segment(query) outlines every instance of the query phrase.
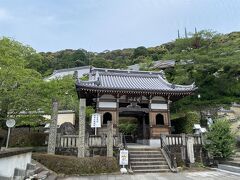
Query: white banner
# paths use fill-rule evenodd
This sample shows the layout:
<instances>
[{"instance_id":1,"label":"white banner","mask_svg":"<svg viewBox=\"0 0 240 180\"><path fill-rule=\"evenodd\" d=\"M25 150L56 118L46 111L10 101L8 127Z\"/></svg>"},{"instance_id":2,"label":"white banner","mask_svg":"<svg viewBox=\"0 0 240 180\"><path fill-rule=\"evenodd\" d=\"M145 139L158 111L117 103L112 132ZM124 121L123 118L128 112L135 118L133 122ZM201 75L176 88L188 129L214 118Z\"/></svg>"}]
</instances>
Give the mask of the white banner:
<instances>
[{"instance_id":1,"label":"white banner","mask_svg":"<svg viewBox=\"0 0 240 180\"><path fill-rule=\"evenodd\" d=\"M101 127L101 115L99 113L95 113L93 114L92 115L91 122L91 126L92 128L96 128Z\"/></svg>"}]
</instances>

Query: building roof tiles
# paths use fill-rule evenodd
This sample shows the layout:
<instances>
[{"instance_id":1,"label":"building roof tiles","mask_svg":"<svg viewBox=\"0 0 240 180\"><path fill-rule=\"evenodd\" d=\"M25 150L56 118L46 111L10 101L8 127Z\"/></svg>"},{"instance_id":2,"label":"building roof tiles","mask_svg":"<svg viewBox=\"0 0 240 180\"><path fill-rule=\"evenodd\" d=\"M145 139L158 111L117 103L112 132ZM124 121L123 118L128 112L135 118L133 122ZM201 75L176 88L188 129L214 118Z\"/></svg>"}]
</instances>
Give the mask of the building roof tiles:
<instances>
[{"instance_id":1,"label":"building roof tiles","mask_svg":"<svg viewBox=\"0 0 240 180\"><path fill-rule=\"evenodd\" d=\"M107 69L97 68L93 68L90 73L91 73L91 79L88 81L78 81L76 85L82 89L109 90L113 90L134 91L138 91L171 92L191 92L197 89L197 88L194 84L190 85L177 85L169 83L165 78L163 73L161 72L134 71L122 70Z\"/></svg>"}]
</instances>

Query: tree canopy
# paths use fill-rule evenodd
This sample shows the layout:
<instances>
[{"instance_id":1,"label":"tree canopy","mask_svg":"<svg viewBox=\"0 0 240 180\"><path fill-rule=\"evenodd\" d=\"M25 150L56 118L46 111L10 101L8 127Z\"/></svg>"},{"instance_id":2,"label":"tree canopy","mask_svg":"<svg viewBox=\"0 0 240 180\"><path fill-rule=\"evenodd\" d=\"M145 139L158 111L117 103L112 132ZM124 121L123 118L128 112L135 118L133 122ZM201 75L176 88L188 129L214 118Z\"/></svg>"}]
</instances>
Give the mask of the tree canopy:
<instances>
[{"instance_id":1,"label":"tree canopy","mask_svg":"<svg viewBox=\"0 0 240 180\"><path fill-rule=\"evenodd\" d=\"M60 108L68 108L73 109L75 108L76 96L74 84L74 79L67 77L60 80L56 80L48 82L44 81L41 74L34 69L29 68L33 65L32 60L36 61L36 59L40 60L39 55L33 49L18 42L14 40L5 37L0 40L0 120L2 125L8 118L20 119L20 115L26 113L30 113L42 111L46 113L50 112L51 102L53 98L57 98L61 105Z\"/></svg>"}]
</instances>

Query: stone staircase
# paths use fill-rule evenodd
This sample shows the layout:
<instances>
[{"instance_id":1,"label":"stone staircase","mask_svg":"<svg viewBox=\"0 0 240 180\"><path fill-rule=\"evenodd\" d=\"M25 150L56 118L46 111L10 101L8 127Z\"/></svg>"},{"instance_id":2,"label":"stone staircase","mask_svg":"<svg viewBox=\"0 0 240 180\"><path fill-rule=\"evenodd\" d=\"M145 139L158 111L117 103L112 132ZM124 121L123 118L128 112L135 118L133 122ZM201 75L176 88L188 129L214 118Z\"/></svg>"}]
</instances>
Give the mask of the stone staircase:
<instances>
[{"instance_id":1,"label":"stone staircase","mask_svg":"<svg viewBox=\"0 0 240 180\"><path fill-rule=\"evenodd\" d=\"M168 172L170 171L169 167L160 149L161 148L128 148L129 152L130 160L131 167L134 173L151 173Z\"/></svg>"},{"instance_id":2,"label":"stone staircase","mask_svg":"<svg viewBox=\"0 0 240 180\"><path fill-rule=\"evenodd\" d=\"M223 162L225 163L218 164L218 168L222 170L225 170L237 173L240 173L240 152L236 152L236 154L231 157L230 160Z\"/></svg>"},{"instance_id":3,"label":"stone staircase","mask_svg":"<svg viewBox=\"0 0 240 180\"><path fill-rule=\"evenodd\" d=\"M14 176L12 177L6 177L0 176L0 180L37 180L35 179L42 180L54 180L58 177L53 173L49 171L49 170L42 166L39 166L39 163L28 163L26 169L26 170L15 168L14 172ZM36 162L35 160L34 162Z\"/></svg>"}]
</instances>

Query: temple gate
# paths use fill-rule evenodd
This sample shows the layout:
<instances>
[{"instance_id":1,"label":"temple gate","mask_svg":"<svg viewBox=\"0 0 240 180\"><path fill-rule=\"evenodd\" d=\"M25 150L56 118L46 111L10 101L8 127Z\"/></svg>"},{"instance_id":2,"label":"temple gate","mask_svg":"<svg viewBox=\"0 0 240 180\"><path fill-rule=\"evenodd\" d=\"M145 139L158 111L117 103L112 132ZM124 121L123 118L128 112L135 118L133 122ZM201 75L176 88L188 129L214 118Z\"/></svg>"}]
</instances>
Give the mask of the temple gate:
<instances>
[{"instance_id":1,"label":"temple gate","mask_svg":"<svg viewBox=\"0 0 240 180\"><path fill-rule=\"evenodd\" d=\"M153 146L159 146L160 144L159 138L161 134L171 134L170 109L170 103L191 94L197 89L194 84L190 85L177 85L169 83L162 72L133 71L109 69L93 68L90 72L88 81L82 81L78 79L76 86L77 91L80 102L84 99L86 99L86 105L95 107L96 112L101 114L102 118L102 127L98 129L98 135L100 136L108 133L107 125L110 120L113 125L113 135L118 137L119 127L119 122L121 117L132 116L138 120L138 124L142 132L138 134L135 142L146 144Z\"/></svg>"}]
</instances>

